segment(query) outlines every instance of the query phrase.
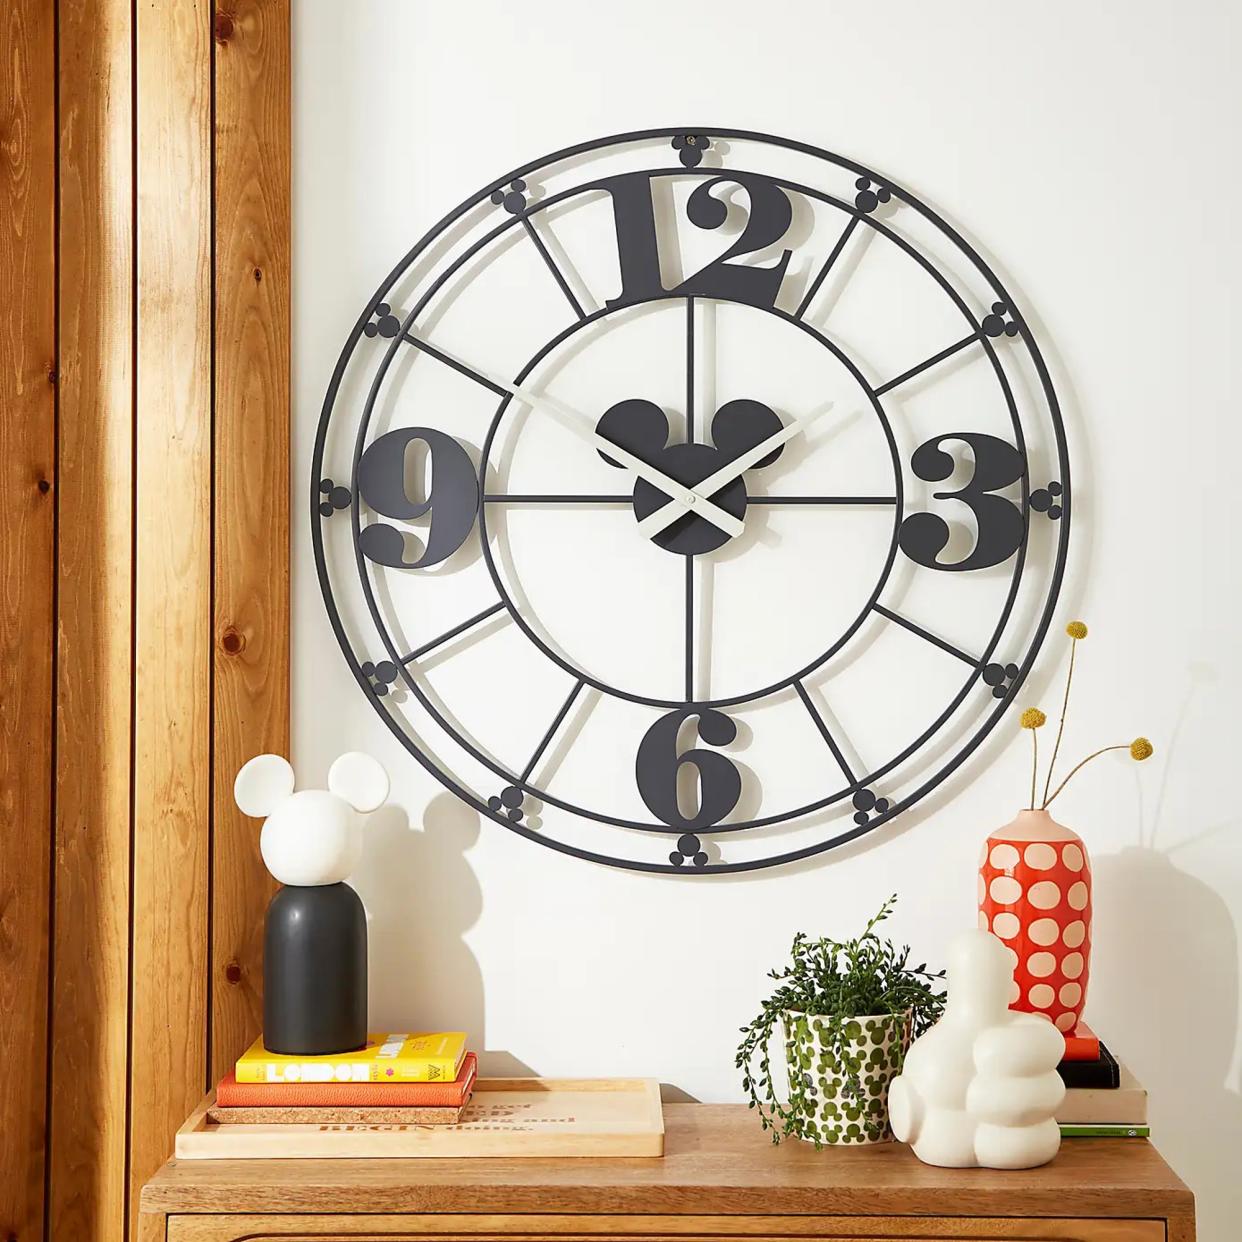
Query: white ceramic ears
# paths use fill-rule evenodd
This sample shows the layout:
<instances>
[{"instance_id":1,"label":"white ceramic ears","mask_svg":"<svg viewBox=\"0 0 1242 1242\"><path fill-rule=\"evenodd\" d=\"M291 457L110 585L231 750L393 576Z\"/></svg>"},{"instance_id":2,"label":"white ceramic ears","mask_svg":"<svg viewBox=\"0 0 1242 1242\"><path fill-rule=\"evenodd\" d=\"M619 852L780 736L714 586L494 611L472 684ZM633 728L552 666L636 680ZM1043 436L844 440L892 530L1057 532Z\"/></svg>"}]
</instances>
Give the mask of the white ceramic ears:
<instances>
[{"instance_id":1,"label":"white ceramic ears","mask_svg":"<svg viewBox=\"0 0 1242 1242\"><path fill-rule=\"evenodd\" d=\"M267 868L276 879L285 885L308 886L335 884L348 878L357 866L362 853L364 817L382 805L389 794L389 780L381 763L364 753L349 752L340 756L330 767L327 790L306 789L295 792L294 770L284 758L271 754L257 756L244 765L234 781L235 802L245 814L265 820L260 835L260 851Z\"/></svg>"},{"instance_id":2,"label":"white ceramic ears","mask_svg":"<svg viewBox=\"0 0 1242 1242\"><path fill-rule=\"evenodd\" d=\"M367 754L359 752L347 752L336 759L329 769L327 781L329 791L342 799L360 813L366 814L378 809L388 797L390 785L386 771L379 762Z\"/></svg>"},{"instance_id":3,"label":"white ceramic ears","mask_svg":"<svg viewBox=\"0 0 1242 1242\"><path fill-rule=\"evenodd\" d=\"M294 791L295 773L286 759L274 754L255 756L242 767L235 778L234 791L235 801L244 814L257 818L270 816ZM388 796L390 786L387 773L377 760L361 752L347 752L338 757L328 771L328 789L360 813L370 813L382 805Z\"/></svg>"},{"instance_id":4,"label":"white ceramic ears","mask_svg":"<svg viewBox=\"0 0 1242 1242\"><path fill-rule=\"evenodd\" d=\"M285 758L274 754L262 754L251 759L240 769L235 779L234 790L235 801L244 814L258 819L271 815L279 805L293 793L295 784L294 770Z\"/></svg>"}]
</instances>

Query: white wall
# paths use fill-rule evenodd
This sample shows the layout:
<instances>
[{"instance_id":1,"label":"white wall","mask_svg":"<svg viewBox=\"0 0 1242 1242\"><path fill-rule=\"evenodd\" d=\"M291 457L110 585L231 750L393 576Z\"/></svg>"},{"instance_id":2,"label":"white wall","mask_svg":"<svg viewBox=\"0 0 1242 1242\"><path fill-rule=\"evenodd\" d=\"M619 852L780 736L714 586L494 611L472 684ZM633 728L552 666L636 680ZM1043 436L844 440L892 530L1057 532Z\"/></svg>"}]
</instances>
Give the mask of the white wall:
<instances>
[{"instance_id":1,"label":"white wall","mask_svg":"<svg viewBox=\"0 0 1242 1242\"><path fill-rule=\"evenodd\" d=\"M295 760L304 782L315 783L341 748L370 748L395 773L392 806L377 819L359 886L373 917L373 1019L379 1027L467 1027L491 1071L519 1066L541 1074L653 1074L705 1101L739 1098L734 1042L795 930L848 934L894 889L902 895L893 931L934 961L955 929L973 922L974 867L981 837L1010 817L1022 796L1028 753L1004 723L981 757L889 831L799 869L714 879L651 877L591 866L521 840L458 803L401 751L358 692L333 642L316 586L303 507L312 436L331 366L357 312L398 257L449 207L507 168L587 137L695 118L802 138L889 172L960 226L1022 296L1049 355L1066 414L1078 491L1071 573L1060 617L1088 620L1070 749L1150 734L1158 756L1142 768L1103 761L1057 806L1087 840L1096 864L1096 946L1088 1018L1150 1087L1157 1142L1199 1196L1203 1239L1224 1241L1242 1203L1235 1158L1242 1135L1238 1026L1242 854L1234 781L1239 698L1237 514L1226 479L1242 448L1237 424L1240 146L1239 10L1221 0L1004 6L988 3L659 3L300 1L295 10ZM1050 642L1026 696L1051 706L1061 650Z\"/></svg>"}]
</instances>

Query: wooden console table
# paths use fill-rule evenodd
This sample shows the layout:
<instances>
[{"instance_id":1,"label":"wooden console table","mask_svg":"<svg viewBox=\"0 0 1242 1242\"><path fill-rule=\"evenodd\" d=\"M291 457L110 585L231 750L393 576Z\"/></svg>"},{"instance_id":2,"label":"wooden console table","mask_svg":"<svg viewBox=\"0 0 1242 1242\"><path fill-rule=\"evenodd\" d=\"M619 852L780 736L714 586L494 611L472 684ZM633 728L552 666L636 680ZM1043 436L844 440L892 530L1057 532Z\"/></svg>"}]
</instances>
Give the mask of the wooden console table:
<instances>
[{"instance_id":1,"label":"wooden console table","mask_svg":"<svg viewBox=\"0 0 1242 1242\"><path fill-rule=\"evenodd\" d=\"M793 1141L774 1148L744 1106L676 1104L666 1106L666 1155L661 1159L169 1161L142 1191L140 1242L239 1242L243 1239L375 1242L391 1239L591 1239L713 1240L882 1239L1096 1242L1194 1242L1193 1196L1149 1143L1138 1139L1066 1141L1054 1163L1032 1171L942 1170L924 1166L898 1144L821 1152Z\"/></svg>"}]
</instances>

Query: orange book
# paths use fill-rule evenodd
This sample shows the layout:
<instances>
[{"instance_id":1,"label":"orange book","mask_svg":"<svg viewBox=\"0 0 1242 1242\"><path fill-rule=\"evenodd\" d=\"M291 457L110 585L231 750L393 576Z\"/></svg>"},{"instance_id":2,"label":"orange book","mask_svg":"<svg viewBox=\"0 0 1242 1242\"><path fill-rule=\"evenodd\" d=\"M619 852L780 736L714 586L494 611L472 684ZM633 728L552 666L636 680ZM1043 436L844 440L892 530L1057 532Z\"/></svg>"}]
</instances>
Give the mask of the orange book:
<instances>
[{"instance_id":1,"label":"orange book","mask_svg":"<svg viewBox=\"0 0 1242 1242\"><path fill-rule=\"evenodd\" d=\"M234 1071L225 1076L217 1086L216 1101L221 1108L244 1107L429 1107L461 1107L470 1098L477 1074L477 1059L474 1053L466 1053L457 1080L450 1082L418 1082L238 1083Z\"/></svg>"},{"instance_id":2,"label":"orange book","mask_svg":"<svg viewBox=\"0 0 1242 1242\"><path fill-rule=\"evenodd\" d=\"M1080 1020L1076 1027L1064 1035L1066 1047L1064 1061L1098 1061L1100 1057L1100 1043L1098 1038L1085 1021Z\"/></svg>"}]
</instances>

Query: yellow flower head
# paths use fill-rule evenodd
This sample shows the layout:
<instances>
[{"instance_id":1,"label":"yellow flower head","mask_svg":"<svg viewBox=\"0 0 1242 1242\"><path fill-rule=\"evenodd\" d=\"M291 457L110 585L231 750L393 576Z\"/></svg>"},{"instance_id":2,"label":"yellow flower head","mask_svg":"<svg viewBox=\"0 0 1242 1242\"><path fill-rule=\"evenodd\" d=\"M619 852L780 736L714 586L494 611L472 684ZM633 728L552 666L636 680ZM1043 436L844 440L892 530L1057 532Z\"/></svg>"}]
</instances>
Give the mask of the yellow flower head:
<instances>
[{"instance_id":1,"label":"yellow flower head","mask_svg":"<svg viewBox=\"0 0 1242 1242\"><path fill-rule=\"evenodd\" d=\"M1020 720L1021 727L1025 729L1036 729L1042 727L1046 722L1047 718L1045 713L1041 710L1037 708L1028 708L1022 714Z\"/></svg>"},{"instance_id":2,"label":"yellow flower head","mask_svg":"<svg viewBox=\"0 0 1242 1242\"><path fill-rule=\"evenodd\" d=\"M1142 761L1147 759L1153 755L1154 749L1151 742L1146 737L1138 737L1130 745L1129 750L1132 758L1137 761Z\"/></svg>"},{"instance_id":3,"label":"yellow flower head","mask_svg":"<svg viewBox=\"0 0 1242 1242\"><path fill-rule=\"evenodd\" d=\"M1080 640L1085 638L1088 633L1088 628L1084 622L1077 620L1069 623L1066 627L1066 632L1068 636L1075 640Z\"/></svg>"}]
</instances>

